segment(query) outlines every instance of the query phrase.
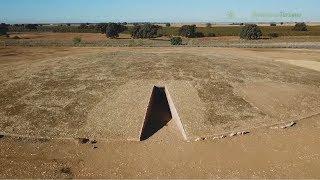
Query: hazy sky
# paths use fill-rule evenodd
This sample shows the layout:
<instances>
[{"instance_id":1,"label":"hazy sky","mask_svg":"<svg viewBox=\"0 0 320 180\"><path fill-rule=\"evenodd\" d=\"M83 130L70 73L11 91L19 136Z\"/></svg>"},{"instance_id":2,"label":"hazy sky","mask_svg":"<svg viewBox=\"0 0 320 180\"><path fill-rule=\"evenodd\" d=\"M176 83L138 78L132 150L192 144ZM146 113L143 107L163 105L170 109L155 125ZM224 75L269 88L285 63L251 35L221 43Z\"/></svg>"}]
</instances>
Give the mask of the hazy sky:
<instances>
[{"instance_id":1,"label":"hazy sky","mask_svg":"<svg viewBox=\"0 0 320 180\"><path fill-rule=\"evenodd\" d=\"M144 21L161 22L216 22L269 21L320 21L320 0L0 0L0 22L13 23L66 22L109 22L113 21L140 22Z\"/></svg>"}]
</instances>

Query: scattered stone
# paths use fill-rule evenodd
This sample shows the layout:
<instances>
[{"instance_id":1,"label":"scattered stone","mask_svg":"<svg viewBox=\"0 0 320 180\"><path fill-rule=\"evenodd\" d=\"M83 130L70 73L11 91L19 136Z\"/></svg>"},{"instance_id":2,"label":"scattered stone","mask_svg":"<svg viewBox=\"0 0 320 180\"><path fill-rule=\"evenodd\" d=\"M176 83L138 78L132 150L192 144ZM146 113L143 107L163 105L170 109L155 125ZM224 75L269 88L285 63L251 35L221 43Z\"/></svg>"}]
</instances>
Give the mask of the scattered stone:
<instances>
[{"instance_id":1,"label":"scattered stone","mask_svg":"<svg viewBox=\"0 0 320 180\"><path fill-rule=\"evenodd\" d=\"M61 173L70 174L71 174L71 168L69 167L64 167L61 169Z\"/></svg>"},{"instance_id":2,"label":"scattered stone","mask_svg":"<svg viewBox=\"0 0 320 180\"><path fill-rule=\"evenodd\" d=\"M93 149L97 149L99 147L95 146L94 145Z\"/></svg>"},{"instance_id":3,"label":"scattered stone","mask_svg":"<svg viewBox=\"0 0 320 180\"><path fill-rule=\"evenodd\" d=\"M237 132L236 135L242 135L242 132Z\"/></svg>"},{"instance_id":4,"label":"scattered stone","mask_svg":"<svg viewBox=\"0 0 320 180\"><path fill-rule=\"evenodd\" d=\"M213 137L213 140L219 139L219 137Z\"/></svg>"},{"instance_id":5,"label":"scattered stone","mask_svg":"<svg viewBox=\"0 0 320 180\"><path fill-rule=\"evenodd\" d=\"M196 138L195 141L200 141L202 139L200 138Z\"/></svg>"},{"instance_id":6,"label":"scattered stone","mask_svg":"<svg viewBox=\"0 0 320 180\"><path fill-rule=\"evenodd\" d=\"M0 139L4 138L4 135L0 135Z\"/></svg>"},{"instance_id":7,"label":"scattered stone","mask_svg":"<svg viewBox=\"0 0 320 180\"><path fill-rule=\"evenodd\" d=\"M245 131L241 132L241 135L245 135L251 133L248 131Z\"/></svg>"},{"instance_id":8,"label":"scattered stone","mask_svg":"<svg viewBox=\"0 0 320 180\"><path fill-rule=\"evenodd\" d=\"M201 140L206 140L208 138L202 137Z\"/></svg>"},{"instance_id":9,"label":"scattered stone","mask_svg":"<svg viewBox=\"0 0 320 180\"><path fill-rule=\"evenodd\" d=\"M79 138L79 143L84 144L88 143L90 140L87 138Z\"/></svg>"},{"instance_id":10,"label":"scattered stone","mask_svg":"<svg viewBox=\"0 0 320 180\"><path fill-rule=\"evenodd\" d=\"M222 135L221 134L220 139L226 138L228 136L224 135Z\"/></svg>"},{"instance_id":11,"label":"scattered stone","mask_svg":"<svg viewBox=\"0 0 320 180\"><path fill-rule=\"evenodd\" d=\"M92 140L91 143L92 144L96 144L98 142L96 140Z\"/></svg>"},{"instance_id":12,"label":"scattered stone","mask_svg":"<svg viewBox=\"0 0 320 180\"><path fill-rule=\"evenodd\" d=\"M62 179L66 179L66 178L70 179L74 178L72 177L74 176L72 171L70 167L64 167L60 169L60 172L62 176Z\"/></svg>"},{"instance_id":13,"label":"scattered stone","mask_svg":"<svg viewBox=\"0 0 320 180\"><path fill-rule=\"evenodd\" d=\"M228 136L233 137L237 135L237 133L232 133Z\"/></svg>"},{"instance_id":14,"label":"scattered stone","mask_svg":"<svg viewBox=\"0 0 320 180\"><path fill-rule=\"evenodd\" d=\"M280 127L283 129L284 129L295 126L296 124L296 122L292 122L283 126Z\"/></svg>"}]
</instances>

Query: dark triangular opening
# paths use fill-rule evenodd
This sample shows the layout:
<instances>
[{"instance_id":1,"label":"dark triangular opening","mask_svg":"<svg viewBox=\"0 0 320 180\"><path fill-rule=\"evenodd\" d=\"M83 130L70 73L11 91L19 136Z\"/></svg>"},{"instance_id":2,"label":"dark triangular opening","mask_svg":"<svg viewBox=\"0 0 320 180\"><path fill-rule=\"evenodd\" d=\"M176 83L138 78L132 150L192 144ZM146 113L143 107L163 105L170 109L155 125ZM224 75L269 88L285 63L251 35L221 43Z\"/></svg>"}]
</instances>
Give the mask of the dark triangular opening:
<instances>
[{"instance_id":1,"label":"dark triangular opening","mask_svg":"<svg viewBox=\"0 0 320 180\"><path fill-rule=\"evenodd\" d=\"M140 138L140 141L143 141L149 138L162 128L167 125L168 122L172 119L172 115L171 114L170 109L164 87L156 87L156 85L153 89L146 115Z\"/></svg>"}]
</instances>

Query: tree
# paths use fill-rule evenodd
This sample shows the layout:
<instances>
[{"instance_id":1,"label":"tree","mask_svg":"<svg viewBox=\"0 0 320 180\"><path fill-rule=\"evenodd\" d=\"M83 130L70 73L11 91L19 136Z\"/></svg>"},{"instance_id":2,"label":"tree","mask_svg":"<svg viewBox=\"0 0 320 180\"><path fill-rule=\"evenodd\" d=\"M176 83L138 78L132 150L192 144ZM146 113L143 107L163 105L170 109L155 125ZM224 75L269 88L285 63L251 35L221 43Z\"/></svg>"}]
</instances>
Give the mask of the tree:
<instances>
[{"instance_id":1,"label":"tree","mask_svg":"<svg viewBox=\"0 0 320 180\"><path fill-rule=\"evenodd\" d=\"M204 37L204 34L201 32L197 32L197 28L196 25L183 25L179 30L179 34L182 36L190 38L200 37Z\"/></svg>"},{"instance_id":2,"label":"tree","mask_svg":"<svg viewBox=\"0 0 320 180\"><path fill-rule=\"evenodd\" d=\"M0 35L7 35L8 29L8 25L4 23L1 23L0 26Z\"/></svg>"},{"instance_id":3,"label":"tree","mask_svg":"<svg viewBox=\"0 0 320 180\"><path fill-rule=\"evenodd\" d=\"M96 30L100 31L101 35L102 34L106 33L106 28L108 24L106 23L101 23L96 25Z\"/></svg>"},{"instance_id":4,"label":"tree","mask_svg":"<svg viewBox=\"0 0 320 180\"><path fill-rule=\"evenodd\" d=\"M206 27L211 28L212 26L212 24L210 23L206 23Z\"/></svg>"},{"instance_id":5,"label":"tree","mask_svg":"<svg viewBox=\"0 0 320 180\"><path fill-rule=\"evenodd\" d=\"M154 38L158 36L158 31L161 27L160 26L147 23L147 24L142 25L138 25L134 26L132 30L131 35L134 38Z\"/></svg>"},{"instance_id":6,"label":"tree","mask_svg":"<svg viewBox=\"0 0 320 180\"><path fill-rule=\"evenodd\" d=\"M115 38L119 37L119 33L120 33L126 30L126 27L119 23L109 23L105 26L106 28L105 32L107 37L110 38Z\"/></svg>"},{"instance_id":7,"label":"tree","mask_svg":"<svg viewBox=\"0 0 320 180\"><path fill-rule=\"evenodd\" d=\"M87 24L81 23L83 24L79 24L81 25L77 28L82 29L86 29L87 28Z\"/></svg>"},{"instance_id":8,"label":"tree","mask_svg":"<svg viewBox=\"0 0 320 180\"><path fill-rule=\"evenodd\" d=\"M242 28L242 29L240 33L240 38L245 39L251 40L255 39L259 39L262 35L262 32L260 28L255 24L248 24L246 25Z\"/></svg>"},{"instance_id":9,"label":"tree","mask_svg":"<svg viewBox=\"0 0 320 180\"><path fill-rule=\"evenodd\" d=\"M36 30L38 26L37 24L26 24L25 27L26 29L31 30Z\"/></svg>"},{"instance_id":10,"label":"tree","mask_svg":"<svg viewBox=\"0 0 320 180\"><path fill-rule=\"evenodd\" d=\"M270 23L270 26L277 26L277 24L275 23Z\"/></svg>"},{"instance_id":11,"label":"tree","mask_svg":"<svg viewBox=\"0 0 320 180\"><path fill-rule=\"evenodd\" d=\"M180 37L172 37L170 40L171 45L182 45L182 38Z\"/></svg>"},{"instance_id":12,"label":"tree","mask_svg":"<svg viewBox=\"0 0 320 180\"><path fill-rule=\"evenodd\" d=\"M300 23L296 23L293 29L295 31L308 31L307 26L304 22Z\"/></svg>"},{"instance_id":13,"label":"tree","mask_svg":"<svg viewBox=\"0 0 320 180\"><path fill-rule=\"evenodd\" d=\"M165 25L166 27L170 27L172 25L170 23L166 23Z\"/></svg>"}]
</instances>

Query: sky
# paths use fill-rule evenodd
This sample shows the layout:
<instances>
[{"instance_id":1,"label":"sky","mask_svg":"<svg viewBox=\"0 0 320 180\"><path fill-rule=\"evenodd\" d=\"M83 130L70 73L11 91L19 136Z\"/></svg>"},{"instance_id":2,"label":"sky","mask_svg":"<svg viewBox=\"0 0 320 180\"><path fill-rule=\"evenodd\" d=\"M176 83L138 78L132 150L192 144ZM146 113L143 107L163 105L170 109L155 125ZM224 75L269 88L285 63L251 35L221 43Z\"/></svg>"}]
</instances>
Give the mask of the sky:
<instances>
[{"instance_id":1,"label":"sky","mask_svg":"<svg viewBox=\"0 0 320 180\"><path fill-rule=\"evenodd\" d=\"M91 22L93 23L102 22L296 22L300 21L313 22L320 22L320 14L319 10L320 4L320 0L0 0L0 22L11 23L79 23Z\"/></svg>"}]
</instances>

